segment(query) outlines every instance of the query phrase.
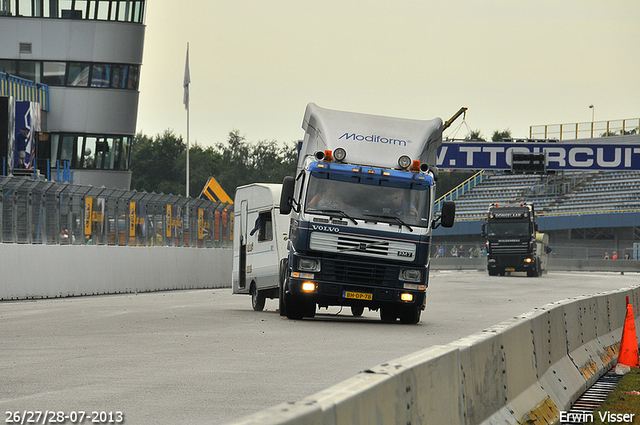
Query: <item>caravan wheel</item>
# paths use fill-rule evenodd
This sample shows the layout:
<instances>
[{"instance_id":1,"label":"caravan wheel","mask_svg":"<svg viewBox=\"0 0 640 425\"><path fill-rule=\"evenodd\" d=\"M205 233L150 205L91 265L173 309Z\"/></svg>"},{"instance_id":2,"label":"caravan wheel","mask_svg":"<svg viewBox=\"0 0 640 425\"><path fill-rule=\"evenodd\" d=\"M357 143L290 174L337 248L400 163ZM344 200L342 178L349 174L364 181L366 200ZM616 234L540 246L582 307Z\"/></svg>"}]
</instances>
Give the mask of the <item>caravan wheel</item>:
<instances>
[{"instance_id":1,"label":"caravan wheel","mask_svg":"<svg viewBox=\"0 0 640 425\"><path fill-rule=\"evenodd\" d=\"M252 306L254 311L262 311L264 308L265 302L265 298L264 294L260 291L256 289L255 284L256 283L252 283L250 293L251 291L252 301Z\"/></svg>"}]
</instances>

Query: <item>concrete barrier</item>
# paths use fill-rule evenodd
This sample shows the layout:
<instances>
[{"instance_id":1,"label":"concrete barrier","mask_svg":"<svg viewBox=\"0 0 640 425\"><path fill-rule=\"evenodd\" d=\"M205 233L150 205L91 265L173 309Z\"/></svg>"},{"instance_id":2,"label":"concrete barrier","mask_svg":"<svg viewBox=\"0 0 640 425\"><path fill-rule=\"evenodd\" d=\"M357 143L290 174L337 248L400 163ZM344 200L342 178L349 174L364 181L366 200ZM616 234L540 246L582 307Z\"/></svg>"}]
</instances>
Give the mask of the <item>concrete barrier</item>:
<instances>
[{"instance_id":1,"label":"concrete barrier","mask_svg":"<svg viewBox=\"0 0 640 425\"><path fill-rule=\"evenodd\" d=\"M229 287L231 283L231 273L232 249L214 249L171 247L142 247L0 244L0 257L3 265L0 277L0 300L61 297L85 295L143 292L162 290Z\"/></svg>"},{"instance_id":2,"label":"concrete barrier","mask_svg":"<svg viewBox=\"0 0 640 425\"><path fill-rule=\"evenodd\" d=\"M615 291L553 303L447 345L430 348L372 368L323 391L293 403L284 403L232 422L237 425L276 424L318 424L328 425L386 423L485 425L496 424L558 424L560 412L568 410L583 391L615 364L623 327L626 296L638 307L640 300L640 286Z\"/></svg>"}]
</instances>

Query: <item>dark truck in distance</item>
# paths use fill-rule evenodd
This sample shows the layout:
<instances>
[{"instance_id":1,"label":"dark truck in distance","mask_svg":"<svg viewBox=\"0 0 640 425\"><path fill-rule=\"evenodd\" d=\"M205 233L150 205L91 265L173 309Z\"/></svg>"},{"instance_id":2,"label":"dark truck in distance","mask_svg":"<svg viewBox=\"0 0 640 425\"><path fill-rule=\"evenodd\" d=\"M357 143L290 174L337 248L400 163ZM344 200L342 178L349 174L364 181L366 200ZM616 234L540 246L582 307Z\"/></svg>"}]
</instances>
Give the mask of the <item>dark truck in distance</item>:
<instances>
[{"instance_id":1,"label":"dark truck in distance","mask_svg":"<svg viewBox=\"0 0 640 425\"><path fill-rule=\"evenodd\" d=\"M489 207L486 220L482 225L482 235L486 240L487 260L488 272L490 276L503 275L507 272L526 272L528 277L537 277L547 270L547 257L550 250L548 246L548 235L538 232L538 227L535 218L535 210L532 204L521 203L516 205L503 205L493 204Z\"/></svg>"}]
</instances>

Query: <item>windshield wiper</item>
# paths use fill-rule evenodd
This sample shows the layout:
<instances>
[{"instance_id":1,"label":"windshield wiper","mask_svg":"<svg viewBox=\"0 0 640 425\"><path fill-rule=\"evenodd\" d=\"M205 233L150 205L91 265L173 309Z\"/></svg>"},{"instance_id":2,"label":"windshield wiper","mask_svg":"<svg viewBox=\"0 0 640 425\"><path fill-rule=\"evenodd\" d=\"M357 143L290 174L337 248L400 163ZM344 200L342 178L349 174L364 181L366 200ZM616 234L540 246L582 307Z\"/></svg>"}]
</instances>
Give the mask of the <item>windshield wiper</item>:
<instances>
[{"instance_id":1,"label":"windshield wiper","mask_svg":"<svg viewBox=\"0 0 640 425\"><path fill-rule=\"evenodd\" d=\"M342 217L346 218L350 220L356 225L358 224L356 220L341 210L331 209L308 209L305 211L315 213L321 213L326 214L331 216L336 214Z\"/></svg>"},{"instance_id":2,"label":"windshield wiper","mask_svg":"<svg viewBox=\"0 0 640 425\"><path fill-rule=\"evenodd\" d=\"M414 231L413 230L411 226L398 217L397 216L389 215L381 215L375 214L363 213L362 216L390 219L397 221L401 226L403 225L407 227L412 233Z\"/></svg>"}]
</instances>

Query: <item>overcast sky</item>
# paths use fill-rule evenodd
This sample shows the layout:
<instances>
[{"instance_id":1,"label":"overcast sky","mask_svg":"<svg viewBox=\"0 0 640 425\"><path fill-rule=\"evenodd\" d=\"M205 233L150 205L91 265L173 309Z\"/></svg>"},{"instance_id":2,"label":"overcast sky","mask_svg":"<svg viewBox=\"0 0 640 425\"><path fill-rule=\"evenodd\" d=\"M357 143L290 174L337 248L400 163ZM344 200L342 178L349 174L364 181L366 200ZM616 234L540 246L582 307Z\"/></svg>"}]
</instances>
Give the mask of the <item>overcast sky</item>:
<instances>
[{"instance_id":1,"label":"overcast sky","mask_svg":"<svg viewBox=\"0 0 640 425\"><path fill-rule=\"evenodd\" d=\"M288 142L303 139L301 125L306 104L312 102L326 108L414 119L449 118L463 106L468 107L465 123L488 139L495 130L510 129L514 137L528 137L530 125L591 122L593 112L596 121L640 117L640 0L269 0L203 0L157 1L147 1L145 45L141 75L137 130L150 137L169 129L186 138L187 126L182 87L187 41L190 49L190 142L208 146L226 141L229 132L237 129L248 141L273 140ZM461 118L445 134L463 138L468 131Z\"/></svg>"}]
</instances>

